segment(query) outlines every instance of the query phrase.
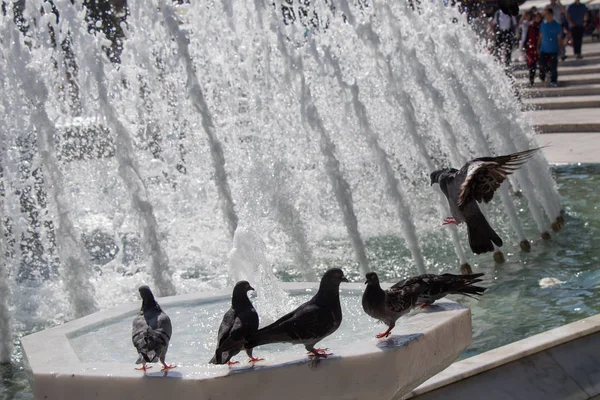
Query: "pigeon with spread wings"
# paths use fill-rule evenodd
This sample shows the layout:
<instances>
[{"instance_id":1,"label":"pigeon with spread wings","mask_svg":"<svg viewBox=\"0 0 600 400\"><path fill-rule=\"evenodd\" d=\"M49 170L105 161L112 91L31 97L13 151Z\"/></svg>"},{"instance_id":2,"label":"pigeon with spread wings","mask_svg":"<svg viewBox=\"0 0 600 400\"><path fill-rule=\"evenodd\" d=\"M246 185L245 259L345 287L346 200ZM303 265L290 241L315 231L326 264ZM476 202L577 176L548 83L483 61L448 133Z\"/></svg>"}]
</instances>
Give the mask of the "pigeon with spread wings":
<instances>
[{"instance_id":1,"label":"pigeon with spread wings","mask_svg":"<svg viewBox=\"0 0 600 400\"><path fill-rule=\"evenodd\" d=\"M476 254L494 251L494 244L499 247L503 244L501 239L489 224L476 202L487 202L491 201L495 192L507 178L511 174L537 152L541 148L536 148L525 151L496 157L483 157L474 159L468 162L459 170L452 168L440 169L430 174L431 184L438 183L442 191L448 200L452 217L446 218L444 224L459 224L466 221L471 250Z\"/></svg>"}]
</instances>

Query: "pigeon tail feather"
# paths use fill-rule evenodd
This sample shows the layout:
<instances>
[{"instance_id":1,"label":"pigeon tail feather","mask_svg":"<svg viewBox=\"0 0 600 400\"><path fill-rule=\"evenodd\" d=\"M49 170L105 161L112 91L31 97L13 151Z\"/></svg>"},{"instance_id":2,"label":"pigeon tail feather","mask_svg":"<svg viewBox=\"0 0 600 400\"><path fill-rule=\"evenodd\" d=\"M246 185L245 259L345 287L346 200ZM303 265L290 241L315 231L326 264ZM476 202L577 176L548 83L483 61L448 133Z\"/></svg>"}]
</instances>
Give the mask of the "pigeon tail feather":
<instances>
[{"instance_id":1,"label":"pigeon tail feather","mask_svg":"<svg viewBox=\"0 0 600 400\"><path fill-rule=\"evenodd\" d=\"M478 298L475 296L480 296L484 293L487 288L481 287L479 286L469 285L464 287L457 290L456 289L456 293L464 295L468 297L474 298Z\"/></svg>"},{"instance_id":2,"label":"pigeon tail feather","mask_svg":"<svg viewBox=\"0 0 600 400\"><path fill-rule=\"evenodd\" d=\"M489 224L484 215L480 212L468 215L466 222L468 230L468 236L471 249L475 254L479 254L489 252L493 252L494 248L493 244L495 244L499 247L503 245L502 239L498 235Z\"/></svg>"},{"instance_id":3,"label":"pigeon tail feather","mask_svg":"<svg viewBox=\"0 0 600 400\"><path fill-rule=\"evenodd\" d=\"M277 329L277 327L269 328L271 327L265 327L268 329L262 329L257 332L253 337L248 340L246 347L251 348L267 344L285 342L290 342L290 337L287 333Z\"/></svg>"}]
</instances>

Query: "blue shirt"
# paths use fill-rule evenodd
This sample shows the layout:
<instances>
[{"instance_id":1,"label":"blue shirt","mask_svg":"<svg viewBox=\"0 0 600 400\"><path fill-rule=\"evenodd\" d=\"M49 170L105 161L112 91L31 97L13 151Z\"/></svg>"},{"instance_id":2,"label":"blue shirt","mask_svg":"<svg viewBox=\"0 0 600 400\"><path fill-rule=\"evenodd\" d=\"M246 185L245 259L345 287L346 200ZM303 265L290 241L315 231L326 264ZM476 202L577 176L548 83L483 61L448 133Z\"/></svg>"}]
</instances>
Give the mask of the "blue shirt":
<instances>
[{"instance_id":1,"label":"blue shirt","mask_svg":"<svg viewBox=\"0 0 600 400\"><path fill-rule=\"evenodd\" d=\"M542 36L542 40L541 44L540 51L544 53L558 53L559 51L558 35L562 35L562 29L560 24L554 20L550 23L544 20L540 27L540 33Z\"/></svg>"},{"instance_id":2,"label":"blue shirt","mask_svg":"<svg viewBox=\"0 0 600 400\"><path fill-rule=\"evenodd\" d=\"M586 5L581 3L577 4L578 3L573 3L568 6L567 11L574 25L579 26L583 26L584 22L584 17L587 10Z\"/></svg>"}]
</instances>

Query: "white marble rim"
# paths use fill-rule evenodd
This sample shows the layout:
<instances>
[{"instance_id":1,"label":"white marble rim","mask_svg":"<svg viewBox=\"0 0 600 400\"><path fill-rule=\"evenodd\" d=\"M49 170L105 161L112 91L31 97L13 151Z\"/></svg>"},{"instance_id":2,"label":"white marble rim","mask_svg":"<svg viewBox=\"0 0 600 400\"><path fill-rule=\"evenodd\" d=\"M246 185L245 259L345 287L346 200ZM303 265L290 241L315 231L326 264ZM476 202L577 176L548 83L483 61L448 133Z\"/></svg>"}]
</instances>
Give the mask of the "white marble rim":
<instances>
[{"instance_id":1,"label":"white marble rim","mask_svg":"<svg viewBox=\"0 0 600 400\"><path fill-rule=\"evenodd\" d=\"M420 395L501 366L517 360L559 345L600 331L600 314L595 315L550 330L506 345L466 359L453 363L446 369L431 378L405 396L404 400L415 396Z\"/></svg>"},{"instance_id":2,"label":"white marble rim","mask_svg":"<svg viewBox=\"0 0 600 400\"><path fill-rule=\"evenodd\" d=\"M73 375L134 377L139 376L141 372L134 369L134 363L112 363L104 362L90 363L82 362L71 345L70 338L77 336L97 327L124 318L132 317L140 310L141 300L102 311L21 338L24 351L24 359L27 372L34 375ZM168 378L207 379L223 376L232 373L248 371L254 369L278 368L284 365L312 362L308 357L301 358L291 355L279 357L275 362L267 360L255 366L249 365L232 370L220 365L182 366L168 372ZM223 290L214 292L200 292L161 298L157 298L157 302L163 307L209 303L217 301L229 301L231 297L231 290ZM465 313L470 314L470 310L451 301L443 299L435 303L445 304L448 312L435 313L435 319L428 321L419 336L440 326L445 326L456 316ZM375 346L371 343L350 343L335 350L336 355L331 358L333 362L339 361L343 358L351 358L389 350L382 346ZM298 283L280 283L280 287L293 295L314 294L318 288L318 283L300 282ZM343 283L340 289L341 294L357 296L358 302L364 288L364 284L356 283ZM415 323L423 319L434 318L427 313L421 313L410 318ZM147 373L148 377L163 376L158 365ZM396 328L397 334L411 333L410 322L405 325L406 333L401 325ZM452 304L458 306L453 309ZM132 360L134 351L132 346Z\"/></svg>"}]
</instances>

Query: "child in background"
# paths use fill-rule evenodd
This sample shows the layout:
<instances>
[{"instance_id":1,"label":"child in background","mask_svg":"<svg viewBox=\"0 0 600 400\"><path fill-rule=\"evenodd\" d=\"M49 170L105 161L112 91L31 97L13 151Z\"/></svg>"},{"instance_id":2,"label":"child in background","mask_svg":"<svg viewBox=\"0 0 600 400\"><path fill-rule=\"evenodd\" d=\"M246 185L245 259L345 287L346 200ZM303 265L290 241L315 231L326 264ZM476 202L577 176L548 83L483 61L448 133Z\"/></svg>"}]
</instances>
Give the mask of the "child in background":
<instances>
[{"instance_id":1,"label":"child in background","mask_svg":"<svg viewBox=\"0 0 600 400\"><path fill-rule=\"evenodd\" d=\"M527 65L529 70L529 74L530 86L533 86L534 82L535 74L537 68L537 64L539 59L538 44L539 35L540 31L540 25L542 21L542 16L538 13L534 13L532 21L529 25L525 40L525 45L526 57Z\"/></svg>"},{"instance_id":2,"label":"child in background","mask_svg":"<svg viewBox=\"0 0 600 400\"><path fill-rule=\"evenodd\" d=\"M562 40L562 29L560 23L554 20L553 15L552 7L546 7L544 11L544 20L540 26L540 33L538 43L538 49L540 53L540 58L539 62L540 70L540 79L545 80L546 74L549 70L551 77L551 87L557 87L557 67L559 54L562 50L563 43Z\"/></svg>"},{"instance_id":3,"label":"child in background","mask_svg":"<svg viewBox=\"0 0 600 400\"><path fill-rule=\"evenodd\" d=\"M520 37L519 44L519 49L527 60L527 39L529 28L531 24L532 17L530 11L525 11L523 14L519 24L519 33Z\"/></svg>"}]
</instances>

